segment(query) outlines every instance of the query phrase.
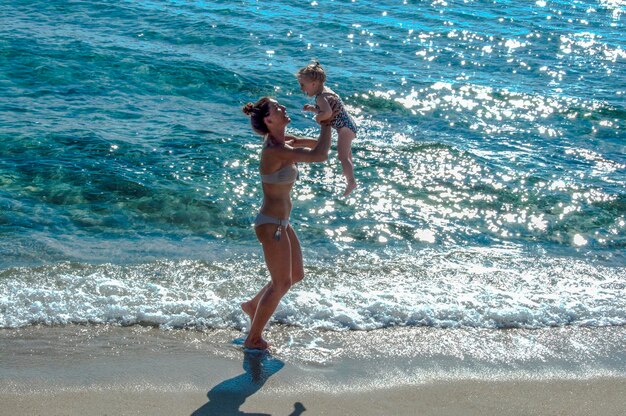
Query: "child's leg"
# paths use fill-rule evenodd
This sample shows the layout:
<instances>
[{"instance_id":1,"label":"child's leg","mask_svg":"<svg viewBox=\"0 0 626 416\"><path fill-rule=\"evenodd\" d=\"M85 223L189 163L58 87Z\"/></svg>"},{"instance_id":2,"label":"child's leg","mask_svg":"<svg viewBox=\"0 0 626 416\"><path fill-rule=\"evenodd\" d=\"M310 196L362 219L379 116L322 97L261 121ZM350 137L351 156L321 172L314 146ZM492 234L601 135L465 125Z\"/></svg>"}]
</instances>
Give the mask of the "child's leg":
<instances>
[{"instance_id":1,"label":"child's leg","mask_svg":"<svg viewBox=\"0 0 626 416\"><path fill-rule=\"evenodd\" d=\"M338 151L338 157L342 165L343 175L346 177L347 185L343 195L346 196L352 192L357 186L357 184L354 175L354 171L352 159L351 145L352 141L356 136L352 130L346 127L342 127L338 132L338 143L337 147Z\"/></svg>"}]
</instances>

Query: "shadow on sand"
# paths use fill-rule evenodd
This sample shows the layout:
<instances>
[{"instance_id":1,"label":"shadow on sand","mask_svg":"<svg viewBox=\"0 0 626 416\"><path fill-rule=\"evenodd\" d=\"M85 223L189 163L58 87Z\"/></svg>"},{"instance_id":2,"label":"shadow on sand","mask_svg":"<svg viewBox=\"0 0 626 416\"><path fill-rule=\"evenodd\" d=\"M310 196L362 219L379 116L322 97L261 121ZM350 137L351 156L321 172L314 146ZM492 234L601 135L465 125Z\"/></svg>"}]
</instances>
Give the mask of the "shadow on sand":
<instances>
[{"instance_id":1,"label":"shadow on sand","mask_svg":"<svg viewBox=\"0 0 626 416\"><path fill-rule=\"evenodd\" d=\"M247 398L251 396L261 389L269 377L281 370L284 366L283 362L271 356L268 352L244 351L243 368L245 373L224 381L212 388L207 394L209 401L200 408L193 412L191 416L272 416L264 413L246 413L239 410ZM292 411L289 416L299 416L306 410L301 402L296 402Z\"/></svg>"}]
</instances>

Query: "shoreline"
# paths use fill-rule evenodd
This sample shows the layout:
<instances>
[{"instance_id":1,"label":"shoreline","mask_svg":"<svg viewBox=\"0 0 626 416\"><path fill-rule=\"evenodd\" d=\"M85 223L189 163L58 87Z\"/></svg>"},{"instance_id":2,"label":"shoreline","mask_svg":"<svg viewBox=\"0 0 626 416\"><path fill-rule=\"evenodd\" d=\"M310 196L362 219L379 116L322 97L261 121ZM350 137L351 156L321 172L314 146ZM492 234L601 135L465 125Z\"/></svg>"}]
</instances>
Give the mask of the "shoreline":
<instances>
[{"instance_id":1,"label":"shoreline","mask_svg":"<svg viewBox=\"0 0 626 416\"><path fill-rule=\"evenodd\" d=\"M0 400L3 404L0 415L28 414L71 415L109 414L200 415L270 414L275 415L335 415L374 415L390 414L399 415L621 415L626 405L626 346L622 342L626 337L626 328L560 328L538 331L439 330L431 328L397 328L383 331L316 334L314 341L306 338L311 332L291 327L272 326L269 333L279 347L269 354L245 353L237 344L243 332L223 328L206 332L178 330L166 331L153 328L72 325L67 327L31 327L13 330L0 329ZM508 357L495 358L488 352L499 348L513 350ZM586 356L569 347L587 339ZM544 337L555 345L554 354L547 354ZM429 350L424 347L440 341ZM412 339L413 349L405 343Z\"/></svg>"}]
</instances>

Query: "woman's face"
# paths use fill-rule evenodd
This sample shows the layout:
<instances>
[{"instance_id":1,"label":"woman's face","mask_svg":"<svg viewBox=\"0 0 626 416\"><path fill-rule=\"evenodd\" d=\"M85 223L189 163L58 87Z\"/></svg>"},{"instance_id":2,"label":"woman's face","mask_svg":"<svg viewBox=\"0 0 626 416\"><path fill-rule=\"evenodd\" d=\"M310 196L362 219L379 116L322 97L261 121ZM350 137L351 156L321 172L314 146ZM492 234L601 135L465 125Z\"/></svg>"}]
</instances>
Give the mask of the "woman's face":
<instances>
[{"instance_id":1,"label":"woman's face","mask_svg":"<svg viewBox=\"0 0 626 416\"><path fill-rule=\"evenodd\" d=\"M286 111L286 107L280 104L275 100L271 99L269 105L269 113L266 117L266 123L279 127L282 126L286 126L291 120Z\"/></svg>"}]
</instances>

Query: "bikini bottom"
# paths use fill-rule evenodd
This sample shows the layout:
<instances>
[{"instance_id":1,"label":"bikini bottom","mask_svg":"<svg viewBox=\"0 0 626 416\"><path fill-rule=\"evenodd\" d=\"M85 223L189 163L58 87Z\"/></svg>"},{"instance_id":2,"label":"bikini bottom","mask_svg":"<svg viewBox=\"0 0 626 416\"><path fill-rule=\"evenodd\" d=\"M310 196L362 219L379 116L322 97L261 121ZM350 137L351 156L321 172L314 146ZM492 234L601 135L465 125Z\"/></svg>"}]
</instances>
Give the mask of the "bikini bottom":
<instances>
[{"instance_id":1,"label":"bikini bottom","mask_svg":"<svg viewBox=\"0 0 626 416\"><path fill-rule=\"evenodd\" d=\"M283 229L286 229L289 225L289 219L281 219L270 216L259 212L256 217L254 223L255 228L261 225L266 224L274 224L278 226L274 234L274 239L278 241L280 239Z\"/></svg>"}]
</instances>

